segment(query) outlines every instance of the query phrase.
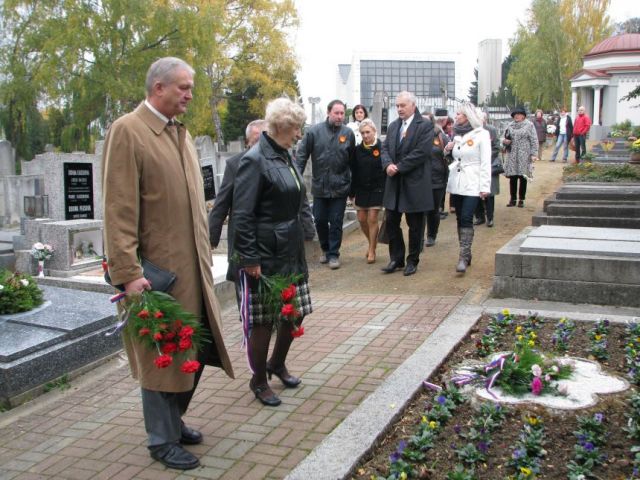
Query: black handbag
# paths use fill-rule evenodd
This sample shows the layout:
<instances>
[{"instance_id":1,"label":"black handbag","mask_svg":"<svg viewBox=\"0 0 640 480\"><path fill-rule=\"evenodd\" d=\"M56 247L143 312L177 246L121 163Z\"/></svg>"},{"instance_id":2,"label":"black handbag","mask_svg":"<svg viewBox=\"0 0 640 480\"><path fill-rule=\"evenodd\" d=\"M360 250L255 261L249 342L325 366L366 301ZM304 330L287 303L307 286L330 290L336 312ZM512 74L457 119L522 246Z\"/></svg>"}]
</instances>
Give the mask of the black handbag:
<instances>
[{"instance_id":1,"label":"black handbag","mask_svg":"<svg viewBox=\"0 0 640 480\"><path fill-rule=\"evenodd\" d=\"M377 239L379 243L386 244L390 243L389 242L389 237L387 231L387 214L386 209L383 214L382 220L379 231Z\"/></svg>"},{"instance_id":2,"label":"black handbag","mask_svg":"<svg viewBox=\"0 0 640 480\"><path fill-rule=\"evenodd\" d=\"M500 158L496 157L492 162L491 167L491 174L494 175L500 174L504 173L504 169L503 164Z\"/></svg>"},{"instance_id":3,"label":"black handbag","mask_svg":"<svg viewBox=\"0 0 640 480\"><path fill-rule=\"evenodd\" d=\"M144 276L151 284L152 290L168 293L172 288L177 278L176 274L172 272L159 267L143 257L141 260L141 264ZM117 289L124 292L124 285L113 285L108 270L105 270L104 277L105 282Z\"/></svg>"}]
</instances>

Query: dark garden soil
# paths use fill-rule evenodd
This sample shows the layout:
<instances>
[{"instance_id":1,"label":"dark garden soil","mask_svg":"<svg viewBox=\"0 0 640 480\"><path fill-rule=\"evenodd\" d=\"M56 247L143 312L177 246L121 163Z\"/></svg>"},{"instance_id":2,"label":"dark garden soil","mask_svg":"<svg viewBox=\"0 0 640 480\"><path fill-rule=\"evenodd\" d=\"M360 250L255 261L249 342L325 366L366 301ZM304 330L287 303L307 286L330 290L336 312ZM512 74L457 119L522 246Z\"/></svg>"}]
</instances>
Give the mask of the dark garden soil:
<instances>
[{"instance_id":1,"label":"dark garden soil","mask_svg":"<svg viewBox=\"0 0 640 480\"><path fill-rule=\"evenodd\" d=\"M540 474L535 478L548 479L567 479L567 464L574 459L574 447L577 441L573 433L578 427L576 416L603 414L607 440L601 450L606 456L606 461L592 470L592 478L616 480L630 478L633 468L631 448L633 442L623 429L627 424L625 413L630 413L629 398L634 391L633 387L626 391L602 396L594 407L578 410L555 410L532 404L508 405L505 420L498 429L492 432L485 462L476 466L475 478L491 480L504 479L516 473L513 467L507 465L527 416L536 415L542 419L546 441L544 448L548 454L542 458ZM379 441L374 449L353 472L352 479L369 480L380 477L387 478L391 475L389 458L402 440L407 440L418 431L422 416L430 409L434 398L434 392L426 389L419 393L399 419ZM453 416L437 437L434 448L427 451L425 460L411 463L414 473L408 478L443 479L461 463L454 450L468 442L455 432L467 428L477 414L478 396L472 401L468 401L457 407ZM477 353L476 344L491 319L484 315L465 339L428 381L440 385L451 377L451 369L464 360L473 358L485 362ZM624 325L611 324L607 339L608 360L600 361L603 371L626 379L625 348L627 337ZM567 355L592 359L588 350L590 346L589 332L595 324L586 322L576 322L576 328L568 343ZM538 347L542 352L553 353L552 337L557 321L547 320L536 330ZM496 341L495 351L508 351L513 349L515 336L512 327ZM517 318L514 326L521 323L525 318Z\"/></svg>"}]
</instances>

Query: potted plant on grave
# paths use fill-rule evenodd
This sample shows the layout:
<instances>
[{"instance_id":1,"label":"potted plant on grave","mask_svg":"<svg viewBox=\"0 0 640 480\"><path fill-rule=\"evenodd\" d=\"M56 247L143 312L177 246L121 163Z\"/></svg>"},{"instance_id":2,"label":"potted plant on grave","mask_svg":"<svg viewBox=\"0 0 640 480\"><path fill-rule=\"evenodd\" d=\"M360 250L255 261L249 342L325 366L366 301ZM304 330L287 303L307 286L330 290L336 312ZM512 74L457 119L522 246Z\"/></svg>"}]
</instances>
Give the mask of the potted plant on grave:
<instances>
[{"instance_id":1,"label":"potted plant on grave","mask_svg":"<svg viewBox=\"0 0 640 480\"><path fill-rule=\"evenodd\" d=\"M636 139L629 147L629 149L631 153L629 163L634 164L640 164L640 139Z\"/></svg>"},{"instance_id":2,"label":"potted plant on grave","mask_svg":"<svg viewBox=\"0 0 640 480\"><path fill-rule=\"evenodd\" d=\"M12 314L29 311L43 303L43 293L30 275L17 272L13 273L7 270L0 270L0 315Z\"/></svg>"}]
</instances>

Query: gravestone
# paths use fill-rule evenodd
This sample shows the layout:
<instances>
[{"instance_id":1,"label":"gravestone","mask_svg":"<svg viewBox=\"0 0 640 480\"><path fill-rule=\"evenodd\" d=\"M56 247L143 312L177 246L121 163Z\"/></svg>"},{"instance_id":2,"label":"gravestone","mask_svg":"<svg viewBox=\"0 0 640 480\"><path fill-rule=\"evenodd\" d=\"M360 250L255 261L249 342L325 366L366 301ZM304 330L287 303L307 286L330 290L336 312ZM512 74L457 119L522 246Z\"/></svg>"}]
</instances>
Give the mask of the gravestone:
<instances>
[{"instance_id":1,"label":"gravestone","mask_svg":"<svg viewBox=\"0 0 640 480\"><path fill-rule=\"evenodd\" d=\"M10 142L6 140L0 140L0 176L11 175L16 175L15 153L13 148Z\"/></svg>"},{"instance_id":2,"label":"gravestone","mask_svg":"<svg viewBox=\"0 0 640 480\"><path fill-rule=\"evenodd\" d=\"M91 163L81 163L63 162L64 189L64 210L65 220L90 219L94 219L93 190L93 167Z\"/></svg>"}]
</instances>

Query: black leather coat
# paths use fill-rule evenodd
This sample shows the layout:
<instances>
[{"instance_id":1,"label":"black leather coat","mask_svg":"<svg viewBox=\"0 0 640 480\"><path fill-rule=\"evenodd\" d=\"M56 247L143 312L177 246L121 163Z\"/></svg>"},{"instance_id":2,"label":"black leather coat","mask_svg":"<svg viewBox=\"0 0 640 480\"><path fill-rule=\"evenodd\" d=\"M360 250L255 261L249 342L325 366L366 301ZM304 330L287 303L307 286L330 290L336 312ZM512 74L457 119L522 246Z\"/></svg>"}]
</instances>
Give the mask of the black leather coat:
<instances>
[{"instance_id":1,"label":"black leather coat","mask_svg":"<svg viewBox=\"0 0 640 480\"><path fill-rule=\"evenodd\" d=\"M304 249L304 237L301 214L306 193L302 177L292 162L288 152L275 144L264 132L257 143L240 160L234 186L232 217L234 226L234 237L233 242L234 262L240 267L260 265L263 275L269 276L275 274L303 274L307 278L308 273Z\"/></svg>"}]
</instances>

